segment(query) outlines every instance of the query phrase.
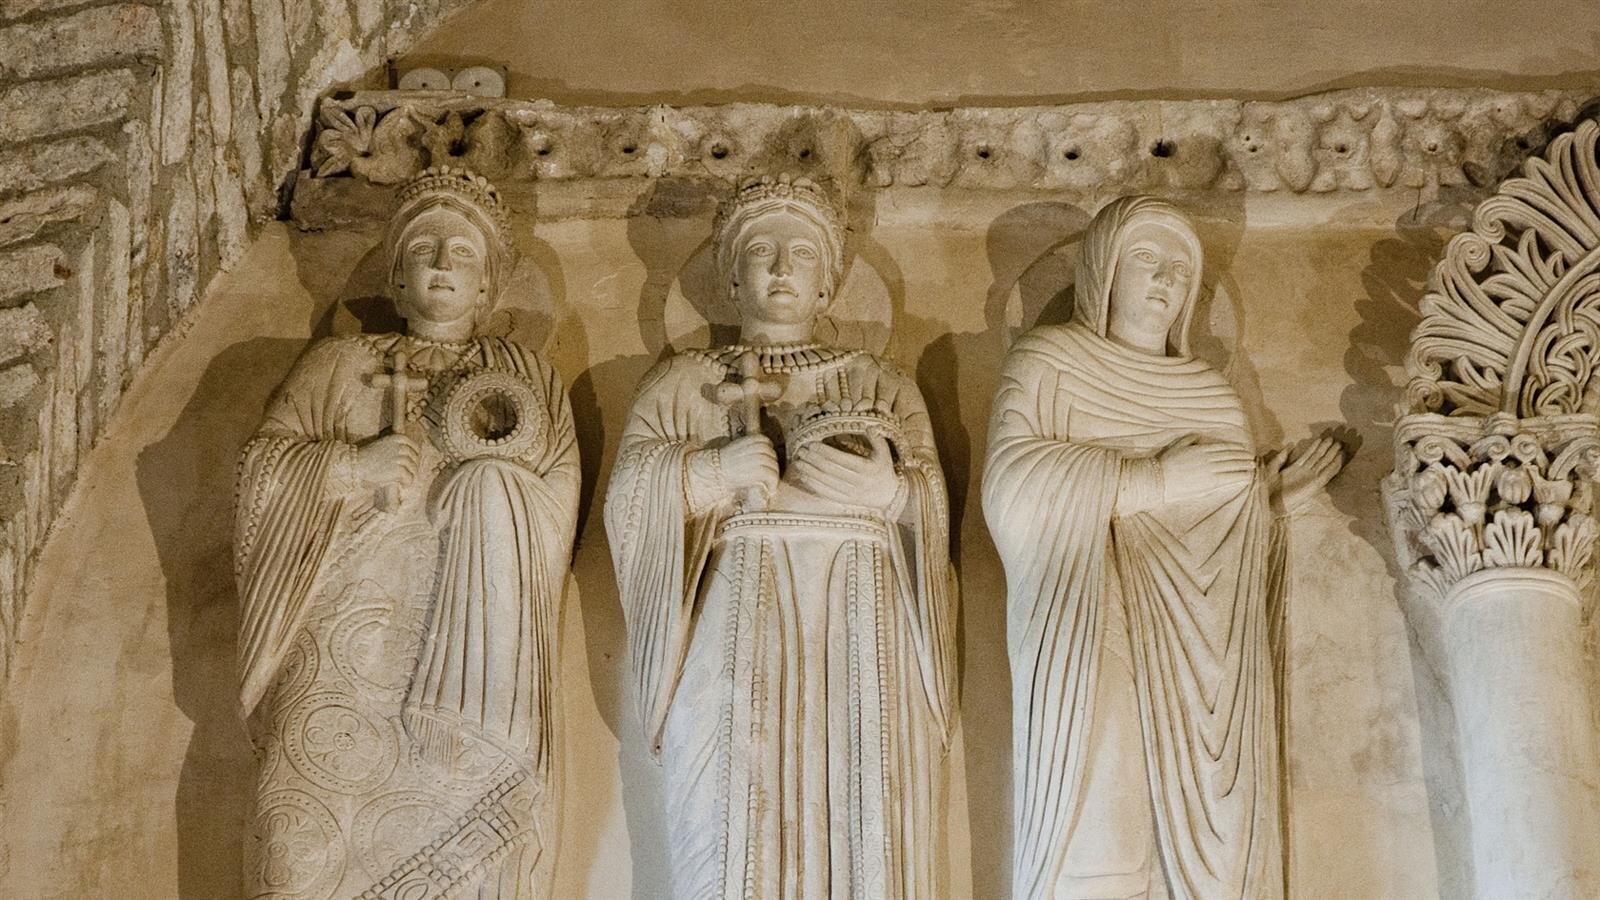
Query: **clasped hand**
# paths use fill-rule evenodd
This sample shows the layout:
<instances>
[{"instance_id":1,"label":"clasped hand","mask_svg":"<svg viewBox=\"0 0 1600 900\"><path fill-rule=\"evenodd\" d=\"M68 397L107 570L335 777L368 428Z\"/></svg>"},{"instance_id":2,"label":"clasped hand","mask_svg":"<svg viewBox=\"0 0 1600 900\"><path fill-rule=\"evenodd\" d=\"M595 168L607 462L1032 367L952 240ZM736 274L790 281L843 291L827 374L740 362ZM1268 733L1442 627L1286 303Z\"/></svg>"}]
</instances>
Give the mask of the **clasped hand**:
<instances>
[{"instance_id":1,"label":"clasped hand","mask_svg":"<svg viewBox=\"0 0 1600 900\"><path fill-rule=\"evenodd\" d=\"M1162 475L1163 499L1170 502L1189 499L1221 490L1237 491L1243 488L1253 476L1256 460L1250 450L1238 444L1202 442L1198 436L1192 435L1179 440L1162 451L1158 457Z\"/></svg>"},{"instance_id":2,"label":"clasped hand","mask_svg":"<svg viewBox=\"0 0 1600 900\"><path fill-rule=\"evenodd\" d=\"M901 482L888 441L880 435L868 435L872 454L864 456L818 441L806 445L791 463L785 479L826 500L844 505L864 507L876 510L888 510L899 494Z\"/></svg>"},{"instance_id":3,"label":"clasped hand","mask_svg":"<svg viewBox=\"0 0 1600 900\"><path fill-rule=\"evenodd\" d=\"M391 485L400 486L407 484L416 476L420 461L420 448L416 441L403 434L390 434L372 440L356 448L352 473L356 481L365 488L383 488Z\"/></svg>"},{"instance_id":4,"label":"clasped hand","mask_svg":"<svg viewBox=\"0 0 1600 900\"><path fill-rule=\"evenodd\" d=\"M887 440L873 435L870 439L872 454L865 457L818 442L805 447L790 464L782 479L820 498L841 504L886 510L894 501L900 488L900 480ZM722 485L731 494L754 487L769 495L775 491L780 478L776 452L769 439L762 435L747 435L733 440L716 451L698 451L718 454Z\"/></svg>"}]
</instances>

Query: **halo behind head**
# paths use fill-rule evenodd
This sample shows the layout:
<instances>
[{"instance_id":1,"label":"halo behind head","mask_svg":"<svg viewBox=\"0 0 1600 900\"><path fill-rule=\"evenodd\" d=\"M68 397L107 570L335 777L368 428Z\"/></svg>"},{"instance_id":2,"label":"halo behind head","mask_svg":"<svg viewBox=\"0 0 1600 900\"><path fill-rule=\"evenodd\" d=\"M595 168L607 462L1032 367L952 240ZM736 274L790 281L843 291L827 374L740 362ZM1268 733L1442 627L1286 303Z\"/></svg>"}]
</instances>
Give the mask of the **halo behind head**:
<instances>
[{"instance_id":1,"label":"halo behind head","mask_svg":"<svg viewBox=\"0 0 1600 900\"><path fill-rule=\"evenodd\" d=\"M397 205L387 227L385 240L390 286L395 283L401 259L399 247L410 224L425 211L444 206L460 214L481 231L488 251L485 274L492 303L497 297L514 261L509 216L498 191L487 179L470 171L445 165L428 168L403 185L399 192Z\"/></svg>"}]
</instances>

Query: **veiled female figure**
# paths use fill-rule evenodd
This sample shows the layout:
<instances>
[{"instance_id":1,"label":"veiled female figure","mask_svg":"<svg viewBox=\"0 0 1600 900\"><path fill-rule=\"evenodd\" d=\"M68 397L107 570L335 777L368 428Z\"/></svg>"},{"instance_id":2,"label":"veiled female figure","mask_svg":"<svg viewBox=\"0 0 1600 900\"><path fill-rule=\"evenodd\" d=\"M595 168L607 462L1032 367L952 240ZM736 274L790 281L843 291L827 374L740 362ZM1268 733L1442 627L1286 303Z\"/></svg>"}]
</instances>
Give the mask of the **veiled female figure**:
<instances>
[{"instance_id":1,"label":"veiled female figure","mask_svg":"<svg viewBox=\"0 0 1600 900\"><path fill-rule=\"evenodd\" d=\"M1095 217L1083 239L1071 322L1031 330L1010 350L994 404L983 488L984 513L1005 566L1008 586L1008 637L1013 683L1015 811L1014 897L1023 898L1270 898L1284 895L1276 705L1270 636L1278 612L1284 533L1275 523L1325 485L1343 463L1338 446L1326 438L1258 465L1242 402L1220 373L1188 352L1187 329L1200 288L1201 247L1190 223L1176 207L1148 197L1128 197L1112 202Z\"/></svg>"},{"instance_id":2,"label":"veiled female figure","mask_svg":"<svg viewBox=\"0 0 1600 900\"><path fill-rule=\"evenodd\" d=\"M471 173L438 168L407 184L387 235L392 290L407 333L329 338L311 346L279 388L239 465L236 564L243 609L240 637L243 713L250 722L261 763L254 829L247 841L246 895L252 898L547 897L554 852L557 614L574 531L579 471L570 413L561 380L545 361L516 343L478 333L511 261L506 219L495 189Z\"/></svg>"},{"instance_id":3,"label":"veiled female figure","mask_svg":"<svg viewBox=\"0 0 1600 900\"><path fill-rule=\"evenodd\" d=\"M942 766L954 706L954 591L949 577L947 502L926 410L914 381L885 361L865 352L817 343L812 334L843 270L843 229L830 203L810 182L768 178L744 186L718 214L715 254L742 319L739 344L676 354L645 376L622 438L606 502L606 518L629 636L630 662L646 736L664 764L671 894L680 900L719 898L939 898Z\"/></svg>"}]
</instances>

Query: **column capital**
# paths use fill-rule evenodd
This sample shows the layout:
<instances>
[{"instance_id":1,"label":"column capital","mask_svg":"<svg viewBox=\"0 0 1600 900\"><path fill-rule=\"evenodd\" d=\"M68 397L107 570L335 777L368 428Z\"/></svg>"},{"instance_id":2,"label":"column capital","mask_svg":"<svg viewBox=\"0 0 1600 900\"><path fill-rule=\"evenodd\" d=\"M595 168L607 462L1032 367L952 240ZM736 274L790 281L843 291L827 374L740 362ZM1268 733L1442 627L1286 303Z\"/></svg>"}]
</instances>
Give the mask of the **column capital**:
<instances>
[{"instance_id":1,"label":"column capital","mask_svg":"<svg viewBox=\"0 0 1600 900\"><path fill-rule=\"evenodd\" d=\"M1479 418L1421 413L1403 417L1396 427L1396 468L1383 485L1398 559L1415 598L1443 599L1464 579L1493 569L1543 569L1569 578L1580 591L1592 580L1595 542L1600 530L1593 516L1594 480L1600 457L1600 416L1583 413L1520 419L1506 412Z\"/></svg>"}]
</instances>

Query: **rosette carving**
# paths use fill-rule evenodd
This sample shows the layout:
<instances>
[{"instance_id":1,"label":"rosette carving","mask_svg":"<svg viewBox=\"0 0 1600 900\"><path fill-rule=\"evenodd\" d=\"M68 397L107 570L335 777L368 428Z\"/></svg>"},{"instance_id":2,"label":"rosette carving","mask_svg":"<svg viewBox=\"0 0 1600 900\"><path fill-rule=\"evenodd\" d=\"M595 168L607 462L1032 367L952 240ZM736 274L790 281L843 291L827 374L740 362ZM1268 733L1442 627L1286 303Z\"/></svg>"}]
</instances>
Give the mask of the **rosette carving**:
<instances>
[{"instance_id":1,"label":"rosette carving","mask_svg":"<svg viewBox=\"0 0 1600 900\"><path fill-rule=\"evenodd\" d=\"M751 171L781 170L846 185L959 187L981 190L1043 189L1096 197L1129 192L1237 191L1318 194L1492 183L1512 170L1522 147L1543 145L1549 121L1569 121L1585 95L1560 91L1513 92L1439 89L1359 89L1334 91L1288 100L1107 101L1030 107L962 107L952 110L901 111L767 105L586 107L435 91L361 91L321 101L306 181L353 177L375 184L396 184L428 166L465 166L502 182L625 178L708 177L731 180Z\"/></svg>"}]
</instances>

